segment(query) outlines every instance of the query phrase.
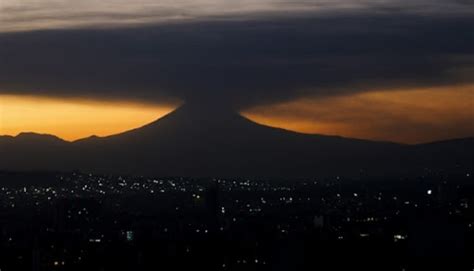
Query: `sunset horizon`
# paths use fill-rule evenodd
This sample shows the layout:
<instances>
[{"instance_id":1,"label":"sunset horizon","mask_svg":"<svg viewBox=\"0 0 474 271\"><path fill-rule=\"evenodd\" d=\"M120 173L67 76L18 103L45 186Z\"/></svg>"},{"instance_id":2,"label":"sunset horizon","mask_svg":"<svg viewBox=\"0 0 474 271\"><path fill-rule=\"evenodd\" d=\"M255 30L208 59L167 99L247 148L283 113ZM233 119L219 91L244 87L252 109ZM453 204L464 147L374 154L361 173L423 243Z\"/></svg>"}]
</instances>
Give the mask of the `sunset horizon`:
<instances>
[{"instance_id":1,"label":"sunset horizon","mask_svg":"<svg viewBox=\"0 0 474 271\"><path fill-rule=\"evenodd\" d=\"M415 90L377 91L368 91L361 94L333 97L298 98L292 101L252 107L236 111L247 118L260 124L308 134L322 134L381 141L389 141L406 144L418 144L474 136L474 127L470 124L474 117L474 113L469 110L474 107L474 85L462 85L453 87L423 88ZM53 135L68 141L73 141L93 136L109 136L144 126L170 113L186 102L175 101L163 104L156 104L152 102L74 98L60 98L36 96L17 96L16 95L0 95L2 107L0 113L0 135L16 136L21 133L28 132ZM370 114L391 115L378 123ZM425 99L423 107L412 102L423 97ZM335 114L329 112L336 107L341 111ZM361 126L362 123L370 124L370 128Z\"/></svg>"}]
</instances>

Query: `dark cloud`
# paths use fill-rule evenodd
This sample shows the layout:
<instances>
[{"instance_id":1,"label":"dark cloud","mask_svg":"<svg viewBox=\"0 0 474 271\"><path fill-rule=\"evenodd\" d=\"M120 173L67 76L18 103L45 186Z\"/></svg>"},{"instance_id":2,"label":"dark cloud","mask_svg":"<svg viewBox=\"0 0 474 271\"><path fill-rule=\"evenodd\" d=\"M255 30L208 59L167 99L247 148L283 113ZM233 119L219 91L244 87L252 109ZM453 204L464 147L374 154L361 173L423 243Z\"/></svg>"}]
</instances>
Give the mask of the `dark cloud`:
<instances>
[{"instance_id":1,"label":"dark cloud","mask_svg":"<svg viewBox=\"0 0 474 271\"><path fill-rule=\"evenodd\" d=\"M135 99L161 102L176 99L234 106L239 108L291 99L302 96L339 95L361 91L403 87L460 84L474 81L472 74L474 66L474 17L455 15L410 15L397 12L378 14L357 12L353 14L267 18L243 20L220 20L171 23L116 29L85 29L37 31L0 34L0 92L6 93L80 97L94 97L110 99Z\"/></svg>"}]
</instances>

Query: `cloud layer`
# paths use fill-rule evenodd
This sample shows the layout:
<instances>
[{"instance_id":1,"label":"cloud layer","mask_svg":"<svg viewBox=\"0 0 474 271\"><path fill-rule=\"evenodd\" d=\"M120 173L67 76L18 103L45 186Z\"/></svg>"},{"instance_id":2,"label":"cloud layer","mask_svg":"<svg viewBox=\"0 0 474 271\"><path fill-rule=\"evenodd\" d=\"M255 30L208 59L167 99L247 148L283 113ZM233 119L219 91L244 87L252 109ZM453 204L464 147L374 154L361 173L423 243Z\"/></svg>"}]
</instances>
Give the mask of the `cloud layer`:
<instances>
[{"instance_id":1,"label":"cloud layer","mask_svg":"<svg viewBox=\"0 0 474 271\"><path fill-rule=\"evenodd\" d=\"M2 7L2 12L8 8L11 14L3 17L0 39L0 93L144 100L158 103L173 100L195 101L208 104L220 104L241 108L289 100L300 97L345 95L364 91L422 86L435 86L472 83L474 79L474 35L471 28L474 23L469 1L338 1L331 4L326 1L305 2L255 1L251 2L205 1L194 7L191 1L163 3L153 9L152 1L143 1L139 9L130 11L129 1L103 1L94 8L95 1L89 0L79 6L67 6L72 2L63 0L14 7L9 0ZM54 3L57 8L47 13L44 8ZM125 16L121 24L117 14ZM71 14L61 11L69 7ZM38 14L43 14L48 26ZM140 23L129 22L128 17Z\"/></svg>"},{"instance_id":2,"label":"cloud layer","mask_svg":"<svg viewBox=\"0 0 474 271\"><path fill-rule=\"evenodd\" d=\"M309 14L316 15L340 13L349 11L353 12L370 10L371 12L384 13L398 11L414 14L474 14L468 7L472 7L472 1L466 0L309 0L237 0L233 1L223 0L142 0L135 1L123 0L83 0L79 1L71 0L1 0L0 5L0 32L11 31L80 27L97 27L120 26L135 24L160 23L174 21L187 21L213 19L227 20L232 19L245 19L266 16L293 16L297 14Z\"/></svg>"}]
</instances>

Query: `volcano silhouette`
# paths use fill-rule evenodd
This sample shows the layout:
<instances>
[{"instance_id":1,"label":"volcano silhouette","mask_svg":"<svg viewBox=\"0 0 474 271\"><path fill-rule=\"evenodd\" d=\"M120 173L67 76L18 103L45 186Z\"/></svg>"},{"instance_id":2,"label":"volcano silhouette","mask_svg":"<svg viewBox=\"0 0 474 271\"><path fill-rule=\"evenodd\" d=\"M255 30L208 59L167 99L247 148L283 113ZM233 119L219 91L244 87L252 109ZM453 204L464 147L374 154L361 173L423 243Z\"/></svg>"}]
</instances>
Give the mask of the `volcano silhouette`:
<instances>
[{"instance_id":1,"label":"volcano silhouette","mask_svg":"<svg viewBox=\"0 0 474 271\"><path fill-rule=\"evenodd\" d=\"M228 109L218 107L206 108L193 104L185 104L169 114L145 126L116 135L104 137L91 137L70 143L52 136L29 134L22 134L16 137L0 137L0 170L77 170L104 173L117 173L168 176L198 176L301 177L335 175L356 175L362 172L379 175L383 174L407 172L419 168L433 167L438 169L472 165L473 157L470 153L473 145L473 138L422 145L411 146L386 142L378 142L332 136L302 134L282 129L265 126L255 123Z\"/></svg>"}]
</instances>

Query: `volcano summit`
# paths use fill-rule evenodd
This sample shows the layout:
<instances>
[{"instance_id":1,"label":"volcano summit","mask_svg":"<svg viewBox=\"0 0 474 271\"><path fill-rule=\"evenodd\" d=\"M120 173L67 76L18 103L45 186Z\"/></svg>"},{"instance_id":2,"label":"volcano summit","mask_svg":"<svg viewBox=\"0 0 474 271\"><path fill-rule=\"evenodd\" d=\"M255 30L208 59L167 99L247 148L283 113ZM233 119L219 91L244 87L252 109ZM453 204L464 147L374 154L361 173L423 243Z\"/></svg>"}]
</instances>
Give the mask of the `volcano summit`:
<instances>
[{"instance_id":1,"label":"volcano summit","mask_svg":"<svg viewBox=\"0 0 474 271\"><path fill-rule=\"evenodd\" d=\"M61 171L76 170L91 172L170 176L224 176L275 177L309 177L333 175L351 175L370 174L377 175L410 173L430 169L444 171L469 169L473 164L474 138L461 139L418 145L407 145L330 136L303 134L257 124L228 109L216 108L205 108L192 104L185 104L169 114L143 127L107 137L91 137L72 142L64 141L54 136L23 133L15 137L0 137L0 170L57 170Z\"/></svg>"}]
</instances>

